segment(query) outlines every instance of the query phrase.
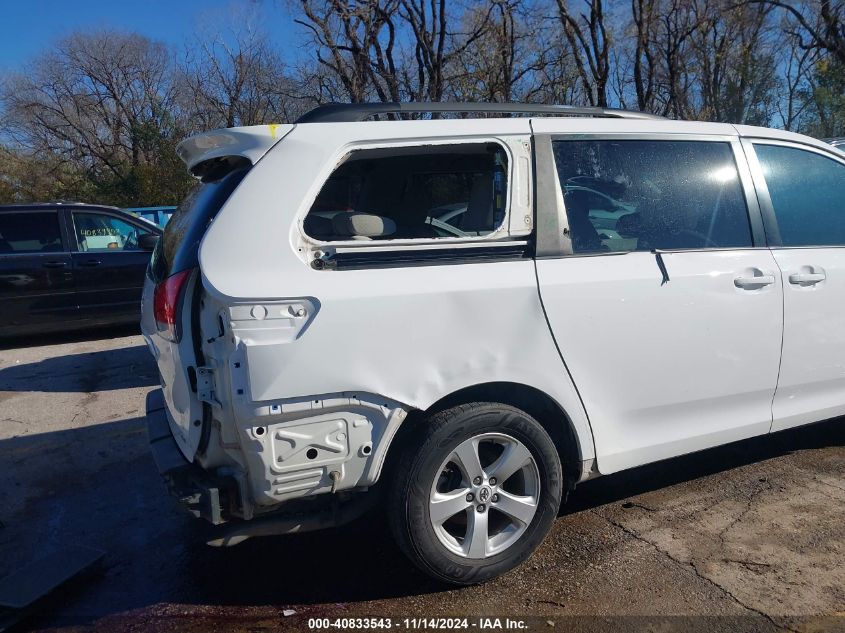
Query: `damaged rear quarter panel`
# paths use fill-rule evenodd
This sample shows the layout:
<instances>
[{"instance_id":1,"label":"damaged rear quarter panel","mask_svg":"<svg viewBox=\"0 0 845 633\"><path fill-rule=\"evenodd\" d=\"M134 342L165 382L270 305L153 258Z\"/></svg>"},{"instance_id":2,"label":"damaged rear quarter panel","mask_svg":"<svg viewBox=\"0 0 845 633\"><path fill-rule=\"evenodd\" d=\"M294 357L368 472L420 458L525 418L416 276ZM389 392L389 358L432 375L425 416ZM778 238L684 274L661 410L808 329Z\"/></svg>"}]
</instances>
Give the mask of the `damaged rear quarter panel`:
<instances>
[{"instance_id":1,"label":"damaged rear quarter panel","mask_svg":"<svg viewBox=\"0 0 845 633\"><path fill-rule=\"evenodd\" d=\"M204 287L219 302L230 306L271 301L310 300L316 307L302 331L294 336L240 342L248 381L243 396L253 402L343 393L377 394L411 409L425 409L442 398L464 387L491 382L512 382L529 385L547 393L567 412L577 433L583 460L594 457L592 439L586 417L550 334L540 302L533 260L527 258L474 264L417 266L358 270L313 270L297 250L298 218L334 167L331 159L356 137L407 141L417 129L427 137L466 137L466 127L455 121L361 123L354 126L335 124L300 125L259 162L229 199L204 238L200 252ZM527 120L475 121L474 134L527 134Z\"/></svg>"},{"instance_id":2,"label":"damaged rear quarter panel","mask_svg":"<svg viewBox=\"0 0 845 633\"><path fill-rule=\"evenodd\" d=\"M466 386L492 381L512 381L539 386L561 377L562 367L548 332L538 298L532 260L469 265L436 266L316 273L315 286L323 300L306 333L294 342L245 346L251 399L259 401L302 394L344 391L361 391L386 395L411 407L424 409L444 396Z\"/></svg>"}]
</instances>

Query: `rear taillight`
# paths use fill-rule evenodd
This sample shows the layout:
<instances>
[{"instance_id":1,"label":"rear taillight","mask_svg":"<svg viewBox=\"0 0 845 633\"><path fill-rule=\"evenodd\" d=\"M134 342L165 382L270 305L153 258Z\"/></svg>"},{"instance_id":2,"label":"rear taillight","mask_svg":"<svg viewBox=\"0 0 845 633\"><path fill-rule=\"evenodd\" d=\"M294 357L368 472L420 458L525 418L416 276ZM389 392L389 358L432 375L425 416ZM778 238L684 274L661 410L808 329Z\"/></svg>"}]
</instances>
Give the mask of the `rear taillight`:
<instances>
[{"instance_id":1,"label":"rear taillight","mask_svg":"<svg viewBox=\"0 0 845 633\"><path fill-rule=\"evenodd\" d=\"M175 274L165 279L155 287L154 296L154 315L159 333L168 340L178 342L181 336L180 317L180 308L186 285L194 269L188 269Z\"/></svg>"}]
</instances>

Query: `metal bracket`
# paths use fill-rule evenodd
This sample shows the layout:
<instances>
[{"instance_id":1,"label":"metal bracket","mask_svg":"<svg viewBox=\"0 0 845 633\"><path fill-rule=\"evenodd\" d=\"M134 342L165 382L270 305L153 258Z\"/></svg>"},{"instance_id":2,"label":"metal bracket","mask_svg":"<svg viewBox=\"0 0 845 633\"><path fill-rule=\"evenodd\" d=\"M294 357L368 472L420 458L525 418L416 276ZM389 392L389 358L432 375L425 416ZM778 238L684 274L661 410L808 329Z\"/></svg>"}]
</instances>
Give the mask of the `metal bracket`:
<instances>
[{"instance_id":1,"label":"metal bracket","mask_svg":"<svg viewBox=\"0 0 845 633\"><path fill-rule=\"evenodd\" d=\"M214 397L214 381L213 379L214 369L210 367L197 367L197 393L199 400L213 405L217 403Z\"/></svg>"},{"instance_id":2,"label":"metal bracket","mask_svg":"<svg viewBox=\"0 0 845 633\"><path fill-rule=\"evenodd\" d=\"M337 263L333 256L325 253L324 255L314 258L311 263L311 267L316 270L335 270L337 267Z\"/></svg>"}]
</instances>

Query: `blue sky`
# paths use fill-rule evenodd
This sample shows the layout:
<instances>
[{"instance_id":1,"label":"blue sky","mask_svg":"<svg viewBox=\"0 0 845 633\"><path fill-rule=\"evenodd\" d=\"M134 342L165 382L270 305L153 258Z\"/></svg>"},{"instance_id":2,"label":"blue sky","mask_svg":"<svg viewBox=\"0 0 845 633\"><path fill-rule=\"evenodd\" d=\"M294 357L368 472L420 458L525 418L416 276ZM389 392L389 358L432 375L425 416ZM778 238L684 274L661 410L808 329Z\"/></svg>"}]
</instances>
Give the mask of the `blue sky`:
<instances>
[{"instance_id":1,"label":"blue sky","mask_svg":"<svg viewBox=\"0 0 845 633\"><path fill-rule=\"evenodd\" d=\"M290 47L285 56L289 59L298 55L299 31L293 23L285 0L25 0L0 0L0 71L18 70L22 64L50 46L52 42L77 30L104 28L135 31L180 49L195 32L226 25L251 15L277 44Z\"/></svg>"}]
</instances>

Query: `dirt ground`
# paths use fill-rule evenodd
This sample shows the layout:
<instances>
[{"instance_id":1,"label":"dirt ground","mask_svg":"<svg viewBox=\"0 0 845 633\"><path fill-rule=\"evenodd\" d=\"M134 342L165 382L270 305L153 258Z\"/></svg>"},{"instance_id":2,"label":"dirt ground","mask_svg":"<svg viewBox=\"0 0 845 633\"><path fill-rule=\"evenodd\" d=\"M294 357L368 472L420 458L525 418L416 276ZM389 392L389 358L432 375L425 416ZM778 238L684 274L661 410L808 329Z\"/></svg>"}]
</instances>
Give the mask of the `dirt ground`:
<instances>
[{"instance_id":1,"label":"dirt ground","mask_svg":"<svg viewBox=\"0 0 845 633\"><path fill-rule=\"evenodd\" d=\"M254 539L230 549L214 549L203 544L203 525L179 511L165 493L148 451L144 415L144 395L157 385L156 370L140 336L123 331L95 341L72 335L19 342L17 347L0 347L0 576L69 544L92 545L108 552L97 574L73 581L18 628L109 631L218 631L309 630L309 617L392 617L394 628L415 628L403 618L468 615L470 628L485 629L481 616L510 616L533 630L778 630L811 631L845 630L845 420L841 419L675 459L582 484L569 499L546 542L523 567L484 586L452 589L431 582L408 564L395 547L378 512L342 529L290 537ZM418 630L438 625L424 621Z\"/></svg>"}]
</instances>

